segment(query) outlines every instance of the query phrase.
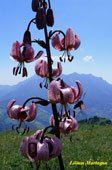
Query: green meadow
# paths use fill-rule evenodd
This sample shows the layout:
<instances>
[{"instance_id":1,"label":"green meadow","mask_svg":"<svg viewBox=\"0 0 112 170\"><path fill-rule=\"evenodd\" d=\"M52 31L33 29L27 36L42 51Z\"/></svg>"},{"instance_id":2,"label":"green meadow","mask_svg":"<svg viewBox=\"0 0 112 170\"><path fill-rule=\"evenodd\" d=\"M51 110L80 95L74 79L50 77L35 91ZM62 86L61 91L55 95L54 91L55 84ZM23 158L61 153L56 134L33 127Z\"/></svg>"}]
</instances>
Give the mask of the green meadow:
<instances>
[{"instance_id":1,"label":"green meadow","mask_svg":"<svg viewBox=\"0 0 112 170\"><path fill-rule=\"evenodd\" d=\"M66 135L61 135L61 138L63 146L62 156L63 158L65 170L96 170L111 170L112 168L112 125L108 125L90 124L85 123L83 124L79 124L79 128L77 131L65 136ZM0 135L0 170L31 170L31 169L35 170L37 169L37 165L35 163L31 163L28 159L23 157L20 152L19 148L22 140L25 136L29 136L33 134L35 130L31 131L27 134L22 135L22 136L13 131L1 132ZM55 158L47 162L41 161L39 169L42 170L48 169L51 170L59 170L60 168L59 167L58 160L59 159Z\"/></svg>"}]
</instances>

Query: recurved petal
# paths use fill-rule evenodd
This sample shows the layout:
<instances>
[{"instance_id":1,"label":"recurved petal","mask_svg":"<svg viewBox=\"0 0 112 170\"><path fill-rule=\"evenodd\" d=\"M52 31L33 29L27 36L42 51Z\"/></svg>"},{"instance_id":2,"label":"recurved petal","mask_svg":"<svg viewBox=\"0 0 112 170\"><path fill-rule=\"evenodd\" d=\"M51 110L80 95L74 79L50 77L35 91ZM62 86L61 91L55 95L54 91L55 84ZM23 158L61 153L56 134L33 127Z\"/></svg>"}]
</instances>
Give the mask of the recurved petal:
<instances>
[{"instance_id":1,"label":"recurved petal","mask_svg":"<svg viewBox=\"0 0 112 170\"><path fill-rule=\"evenodd\" d=\"M43 53L43 51L39 51L36 56L30 59L26 60L27 64L28 63L32 62L40 58Z\"/></svg>"},{"instance_id":2,"label":"recurved petal","mask_svg":"<svg viewBox=\"0 0 112 170\"><path fill-rule=\"evenodd\" d=\"M49 77L48 70L48 63L47 62L43 60L40 68L40 73L38 74L42 77Z\"/></svg>"},{"instance_id":3,"label":"recurved petal","mask_svg":"<svg viewBox=\"0 0 112 170\"><path fill-rule=\"evenodd\" d=\"M65 125L64 127L65 122L60 122L59 128L60 126L60 131L61 133L65 133Z\"/></svg>"},{"instance_id":4,"label":"recurved petal","mask_svg":"<svg viewBox=\"0 0 112 170\"><path fill-rule=\"evenodd\" d=\"M47 160L45 161L49 160L49 147L47 143L46 142L40 143L39 141L37 145L37 149L38 159L41 160Z\"/></svg>"},{"instance_id":5,"label":"recurved petal","mask_svg":"<svg viewBox=\"0 0 112 170\"><path fill-rule=\"evenodd\" d=\"M11 119L15 119L18 120L19 118L19 113L21 112L22 106L18 105L13 105L15 106L10 107L10 109L8 109L8 115L9 115ZM15 101L12 101L13 104Z\"/></svg>"},{"instance_id":6,"label":"recurved petal","mask_svg":"<svg viewBox=\"0 0 112 170\"><path fill-rule=\"evenodd\" d=\"M71 88L73 92L74 96L73 102L74 104L74 100L78 94L78 89L74 88L76 87L71 86Z\"/></svg>"},{"instance_id":7,"label":"recurved petal","mask_svg":"<svg viewBox=\"0 0 112 170\"><path fill-rule=\"evenodd\" d=\"M72 129L73 131L78 129L78 123L76 119L71 116L71 121L72 119L71 123Z\"/></svg>"},{"instance_id":8,"label":"recurved petal","mask_svg":"<svg viewBox=\"0 0 112 170\"><path fill-rule=\"evenodd\" d=\"M61 42L59 36L59 34L55 34L52 38L51 40L52 46L56 49L61 51L64 50L63 44Z\"/></svg>"},{"instance_id":9,"label":"recurved petal","mask_svg":"<svg viewBox=\"0 0 112 170\"><path fill-rule=\"evenodd\" d=\"M62 38L61 40L61 44L63 45L64 48L65 38Z\"/></svg>"},{"instance_id":10,"label":"recurved petal","mask_svg":"<svg viewBox=\"0 0 112 170\"><path fill-rule=\"evenodd\" d=\"M71 103L71 105L74 101L74 95L72 89L69 87L68 87L64 89L59 90L61 91L61 102L64 103Z\"/></svg>"},{"instance_id":11,"label":"recurved petal","mask_svg":"<svg viewBox=\"0 0 112 170\"><path fill-rule=\"evenodd\" d=\"M36 116L37 112L37 106L33 101L30 105L30 108L29 113L26 118L25 120L29 122L34 120Z\"/></svg>"},{"instance_id":12,"label":"recurved petal","mask_svg":"<svg viewBox=\"0 0 112 170\"><path fill-rule=\"evenodd\" d=\"M29 137L25 137L22 142L20 148L20 150L23 155L28 158L28 141Z\"/></svg>"},{"instance_id":13,"label":"recurved petal","mask_svg":"<svg viewBox=\"0 0 112 170\"><path fill-rule=\"evenodd\" d=\"M38 76L39 74L43 60L38 60L36 63L35 67L35 71Z\"/></svg>"},{"instance_id":14,"label":"recurved petal","mask_svg":"<svg viewBox=\"0 0 112 170\"><path fill-rule=\"evenodd\" d=\"M54 157L57 156L59 156L62 150L62 145L60 139L57 138L57 137L53 137L55 138L52 138L52 142L53 140L56 146L56 151L54 155Z\"/></svg>"},{"instance_id":15,"label":"recurved petal","mask_svg":"<svg viewBox=\"0 0 112 170\"><path fill-rule=\"evenodd\" d=\"M39 62L38 60L35 66L35 70L36 74L43 78L44 77L48 77L48 66L47 62L43 60L39 60Z\"/></svg>"},{"instance_id":16,"label":"recurved petal","mask_svg":"<svg viewBox=\"0 0 112 170\"><path fill-rule=\"evenodd\" d=\"M62 72L62 67L60 62L57 63L57 68L53 68L52 71L52 77L55 78L59 76Z\"/></svg>"},{"instance_id":17,"label":"recurved petal","mask_svg":"<svg viewBox=\"0 0 112 170\"><path fill-rule=\"evenodd\" d=\"M13 99L13 100L10 101L7 106L7 112L9 117L12 118L12 116L10 112L10 110L13 105L13 104L17 101Z\"/></svg>"},{"instance_id":18,"label":"recurved petal","mask_svg":"<svg viewBox=\"0 0 112 170\"><path fill-rule=\"evenodd\" d=\"M39 141L35 139L29 138L28 143L28 154L27 152L28 157L31 161L36 162L38 159L38 151L37 146Z\"/></svg>"},{"instance_id":19,"label":"recurved petal","mask_svg":"<svg viewBox=\"0 0 112 170\"><path fill-rule=\"evenodd\" d=\"M48 98L51 102L56 103L60 102L60 82L59 82L55 80L54 80L50 83L47 94L48 96Z\"/></svg>"},{"instance_id":20,"label":"recurved petal","mask_svg":"<svg viewBox=\"0 0 112 170\"><path fill-rule=\"evenodd\" d=\"M56 147L56 142L54 142L54 140L46 138L45 137L44 142L48 144L49 152L49 159L50 159L56 156L56 155L57 147L56 149L57 145Z\"/></svg>"},{"instance_id":21,"label":"recurved petal","mask_svg":"<svg viewBox=\"0 0 112 170\"><path fill-rule=\"evenodd\" d=\"M76 81L76 83L78 87L78 93L76 97L74 98L74 102L77 102L80 98L82 96L83 90L81 83L78 81Z\"/></svg>"},{"instance_id":22,"label":"recurved petal","mask_svg":"<svg viewBox=\"0 0 112 170\"><path fill-rule=\"evenodd\" d=\"M75 45L74 46L75 50L79 47L81 43L80 39L78 35L75 35Z\"/></svg>"},{"instance_id":23,"label":"recurved petal","mask_svg":"<svg viewBox=\"0 0 112 170\"><path fill-rule=\"evenodd\" d=\"M72 50L74 45L75 45L75 39L74 34L72 28L68 28L66 32L65 41L65 46L68 50Z\"/></svg>"},{"instance_id":24,"label":"recurved petal","mask_svg":"<svg viewBox=\"0 0 112 170\"><path fill-rule=\"evenodd\" d=\"M17 41L13 43L11 51L11 54L10 54L13 60L14 59L16 61L20 61L21 59L21 54L20 47L23 45L19 42Z\"/></svg>"},{"instance_id":25,"label":"recurved petal","mask_svg":"<svg viewBox=\"0 0 112 170\"><path fill-rule=\"evenodd\" d=\"M51 126L55 126L55 123L53 113L50 117L49 122Z\"/></svg>"},{"instance_id":26,"label":"recurved petal","mask_svg":"<svg viewBox=\"0 0 112 170\"><path fill-rule=\"evenodd\" d=\"M30 137L36 139L40 141L43 133L43 129L39 130L38 130Z\"/></svg>"}]
</instances>

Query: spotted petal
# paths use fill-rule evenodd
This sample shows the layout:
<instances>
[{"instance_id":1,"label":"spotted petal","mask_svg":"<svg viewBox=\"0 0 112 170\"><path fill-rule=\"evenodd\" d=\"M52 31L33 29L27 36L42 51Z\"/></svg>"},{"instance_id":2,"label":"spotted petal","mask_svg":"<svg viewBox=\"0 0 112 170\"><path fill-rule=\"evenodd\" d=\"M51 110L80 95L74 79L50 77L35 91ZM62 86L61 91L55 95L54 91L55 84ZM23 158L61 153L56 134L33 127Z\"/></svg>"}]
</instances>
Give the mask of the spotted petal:
<instances>
[{"instance_id":1,"label":"spotted petal","mask_svg":"<svg viewBox=\"0 0 112 170\"><path fill-rule=\"evenodd\" d=\"M53 140L51 141L54 141L56 145L56 151L54 155L54 157L57 156L59 156L62 150L62 145L60 139L59 139L56 137L55 137L51 139Z\"/></svg>"},{"instance_id":2,"label":"spotted petal","mask_svg":"<svg viewBox=\"0 0 112 170\"><path fill-rule=\"evenodd\" d=\"M23 106L15 105L13 107L13 104L17 101L15 100L11 100L8 104L7 108L7 112L10 118L12 119L16 119L17 121L18 117L18 113L21 111L22 107Z\"/></svg>"},{"instance_id":3,"label":"spotted petal","mask_svg":"<svg viewBox=\"0 0 112 170\"><path fill-rule=\"evenodd\" d=\"M52 77L55 78L59 76L62 72L62 67L60 62L57 63L57 68L53 68L52 71Z\"/></svg>"},{"instance_id":4,"label":"spotted petal","mask_svg":"<svg viewBox=\"0 0 112 170\"><path fill-rule=\"evenodd\" d=\"M55 140L50 139L46 139L48 138L44 139L44 142L48 144L49 152L49 159L50 159L56 156L56 152L57 148L55 147L57 147L55 142L53 141Z\"/></svg>"},{"instance_id":5,"label":"spotted petal","mask_svg":"<svg viewBox=\"0 0 112 170\"><path fill-rule=\"evenodd\" d=\"M37 105L36 104L32 102L30 105L29 113L26 118L25 120L29 122L34 120L36 116L37 112Z\"/></svg>"},{"instance_id":6,"label":"spotted petal","mask_svg":"<svg viewBox=\"0 0 112 170\"><path fill-rule=\"evenodd\" d=\"M79 47L81 43L80 39L78 35L75 35L75 43L74 48L75 50Z\"/></svg>"},{"instance_id":7,"label":"spotted petal","mask_svg":"<svg viewBox=\"0 0 112 170\"><path fill-rule=\"evenodd\" d=\"M25 137L22 142L20 148L21 153L26 157L28 157L28 141L29 137Z\"/></svg>"},{"instance_id":8,"label":"spotted petal","mask_svg":"<svg viewBox=\"0 0 112 170\"><path fill-rule=\"evenodd\" d=\"M28 63L32 62L40 58L43 53L43 51L39 51L35 57L27 60L25 61Z\"/></svg>"},{"instance_id":9,"label":"spotted petal","mask_svg":"<svg viewBox=\"0 0 112 170\"><path fill-rule=\"evenodd\" d=\"M80 98L82 96L83 90L81 83L78 81L76 81L76 83L78 87L78 91L77 96L74 98L74 102L77 102ZM75 90L74 93L76 93ZM73 88L72 89L73 91ZM74 96L75 96L75 95L74 94Z\"/></svg>"},{"instance_id":10,"label":"spotted petal","mask_svg":"<svg viewBox=\"0 0 112 170\"><path fill-rule=\"evenodd\" d=\"M60 51L64 50L63 43L62 45L61 41L59 37L59 34L55 34L52 38L51 42L53 47L58 50Z\"/></svg>"},{"instance_id":11,"label":"spotted petal","mask_svg":"<svg viewBox=\"0 0 112 170\"><path fill-rule=\"evenodd\" d=\"M23 45L19 42L17 41L13 43L10 56L13 60L18 61L19 61L23 58L21 58L21 54L20 47Z\"/></svg>"},{"instance_id":12,"label":"spotted petal","mask_svg":"<svg viewBox=\"0 0 112 170\"><path fill-rule=\"evenodd\" d=\"M74 45L75 45L75 39L74 34L72 28L68 28L66 32L65 41L65 48L69 50L72 50Z\"/></svg>"},{"instance_id":13,"label":"spotted petal","mask_svg":"<svg viewBox=\"0 0 112 170\"><path fill-rule=\"evenodd\" d=\"M47 143L46 142L40 143L39 141L37 147L38 155L38 159L41 160L47 160L45 161L49 160L49 147Z\"/></svg>"}]
</instances>

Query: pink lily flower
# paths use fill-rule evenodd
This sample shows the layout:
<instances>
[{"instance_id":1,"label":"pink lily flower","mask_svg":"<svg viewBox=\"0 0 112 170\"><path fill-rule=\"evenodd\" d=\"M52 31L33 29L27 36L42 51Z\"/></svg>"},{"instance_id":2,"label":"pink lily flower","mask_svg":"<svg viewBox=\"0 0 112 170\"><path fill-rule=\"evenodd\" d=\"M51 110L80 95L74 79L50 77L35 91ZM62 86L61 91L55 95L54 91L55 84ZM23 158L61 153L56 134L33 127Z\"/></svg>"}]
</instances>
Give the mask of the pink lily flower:
<instances>
[{"instance_id":1,"label":"pink lily flower","mask_svg":"<svg viewBox=\"0 0 112 170\"><path fill-rule=\"evenodd\" d=\"M48 65L48 63L47 62L43 60L39 60L39 62L38 60L35 66L35 70L36 74L43 78L44 77L49 78ZM55 78L59 76L62 72L62 67L60 62L57 63L57 68L53 68L52 71L52 77Z\"/></svg>"},{"instance_id":2,"label":"pink lily flower","mask_svg":"<svg viewBox=\"0 0 112 170\"><path fill-rule=\"evenodd\" d=\"M14 120L20 120L20 122L28 121L29 122L34 120L36 116L37 112L37 107L35 103L33 101L30 105L30 107L27 107L23 108L22 106L18 105L12 105L17 101L15 100L11 100L8 104L7 109L7 113L10 118Z\"/></svg>"},{"instance_id":3,"label":"pink lily flower","mask_svg":"<svg viewBox=\"0 0 112 170\"><path fill-rule=\"evenodd\" d=\"M47 161L54 157L58 156L61 152L62 148L62 145L59 139L56 137L49 139L46 138L42 141L44 142L41 142L37 139L26 137L25 137L22 142L20 148L21 153L26 157L30 159L31 161L35 162L39 160L43 160Z\"/></svg>"},{"instance_id":4,"label":"pink lily flower","mask_svg":"<svg viewBox=\"0 0 112 170\"><path fill-rule=\"evenodd\" d=\"M60 122L60 132L66 134L71 133L69 132L76 131L78 128L78 123L76 119L71 116L69 117L71 118L67 118L67 116L63 122Z\"/></svg>"},{"instance_id":5,"label":"pink lily flower","mask_svg":"<svg viewBox=\"0 0 112 170\"><path fill-rule=\"evenodd\" d=\"M78 123L76 119L71 116L69 117L71 118L65 117L63 121L61 121L59 125L60 131L62 133L67 134L73 131L76 131L78 128ZM52 114L49 121L51 125L51 126L55 126L55 122L54 117Z\"/></svg>"},{"instance_id":6,"label":"pink lily flower","mask_svg":"<svg viewBox=\"0 0 112 170\"><path fill-rule=\"evenodd\" d=\"M37 145L39 141L38 140L27 137L25 137L22 142L20 148L20 150L24 157L28 158L29 159L34 162L38 161L37 146Z\"/></svg>"},{"instance_id":7,"label":"pink lily flower","mask_svg":"<svg viewBox=\"0 0 112 170\"><path fill-rule=\"evenodd\" d=\"M47 96L48 94L48 99L53 103L59 103L64 104L68 103L72 104L78 101L82 95L83 91L83 89L81 83L78 81L76 81L77 87L78 85L78 91L75 87L69 86L64 82L61 80L58 81L54 80L50 83L50 85L49 86Z\"/></svg>"},{"instance_id":8,"label":"pink lily flower","mask_svg":"<svg viewBox=\"0 0 112 170\"><path fill-rule=\"evenodd\" d=\"M21 76L25 77L23 76L27 76L27 71L25 67L24 66L24 62L29 63L34 61L39 58L40 58L40 57L43 53L43 51L39 51L35 57L34 56L34 50L31 46L30 44L24 44L17 41L13 43L12 47L11 54L10 54L12 59L15 61L18 61L19 63L19 64L16 69L14 66L13 73L15 75L17 75L18 72L20 75L22 66L23 68L23 75ZM23 51L21 53L21 47L23 47Z\"/></svg>"},{"instance_id":9,"label":"pink lily flower","mask_svg":"<svg viewBox=\"0 0 112 170\"><path fill-rule=\"evenodd\" d=\"M61 39L59 38L59 34L55 34L52 38L52 46L56 49L60 51L65 51L61 58L60 59L61 61L63 56L66 52L67 54L69 62L70 61L72 61L73 57L73 55L70 59L71 54L70 53L71 50L75 50L79 47L81 42L79 37L78 35L74 35L72 28L68 28L66 32L65 37Z\"/></svg>"}]
</instances>

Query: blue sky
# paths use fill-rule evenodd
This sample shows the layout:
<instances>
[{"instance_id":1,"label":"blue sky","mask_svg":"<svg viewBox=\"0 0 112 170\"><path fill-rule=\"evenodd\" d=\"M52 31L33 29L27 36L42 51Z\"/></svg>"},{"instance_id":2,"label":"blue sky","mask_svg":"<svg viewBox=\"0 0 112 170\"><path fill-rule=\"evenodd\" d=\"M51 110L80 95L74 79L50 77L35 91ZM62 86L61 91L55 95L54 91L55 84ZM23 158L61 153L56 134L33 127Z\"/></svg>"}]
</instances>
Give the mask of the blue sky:
<instances>
[{"instance_id":1,"label":"blue sky","mask_svg":"<svg viewBox=\"0 0 112 170\"><path fill-rule=\"evenodd\" d=\"M75 51L71 51L72 55L74 55L74 59L72 63L66 62L63 66L63 73L67 74L75 72L87 74L92 74L98 77L102 77L105 80L112 84L112 24L112 0L55 0L57 1L51 0L51 4L54 12L55 21L55 25L53 26L53 30L60 29L66 32L67 28L72 27L74 34L78 34L81 40L81 44L80 48ZM9 57L11 49L12 43L17 40L20 42L22 42L24 31L26 30L28 22L35 17L35 13L31 9L31 0L18 0L20 1L14 0L5 0L0 3L1 8L0 11L0 22L1 20L0 29L0 85L11 84L15 84L21 81L25 80L25 78L21 78L21 76L16 76L16 77L12 75L12 67L17 66L17 62L12 61ZM31 26L32 38L35 39L43 39L44 37L43 31L37 30L34 24ZM30 64L26 64L28 71L29 77L35 74L34 69L36 61ZM56 50L51 47L51 51L52 55L57 60L62 53ZM37 51L42 48L38 47L34 47ZM46 54L45 51L43 56Z\"/></svg>"}]
</instances>

